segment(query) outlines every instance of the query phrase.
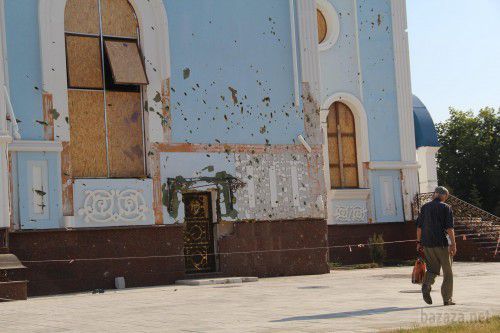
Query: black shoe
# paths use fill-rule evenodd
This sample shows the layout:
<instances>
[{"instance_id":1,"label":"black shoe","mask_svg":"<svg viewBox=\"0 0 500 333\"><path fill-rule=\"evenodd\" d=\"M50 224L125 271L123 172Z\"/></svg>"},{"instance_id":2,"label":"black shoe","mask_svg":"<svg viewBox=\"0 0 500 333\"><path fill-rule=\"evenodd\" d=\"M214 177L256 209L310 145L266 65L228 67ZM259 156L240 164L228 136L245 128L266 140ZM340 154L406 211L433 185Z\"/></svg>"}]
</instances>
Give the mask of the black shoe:
<instances>
[{"instance_id":1,"label":"black shoe","mask_svg":"<svg viewBox=\"0 0 500 333\"><path fill-rule=\"evenodd\" d=\"M424 284L422 286L422 295L425 302L430 305L431 303L432 305L432 299L430 294L431 288L431 287Z\"/></svg>"},{"instance_id":2,"label":"black shoe","mask_svg":"<svg viewBox=\"0 0 500 333\"><path fill-rule=\"evenodd\" d=\"M444 302L444 306L447 306L456 305L456 303L450 300L451 301L446 301Z\"/></svg>"}]
</instances>

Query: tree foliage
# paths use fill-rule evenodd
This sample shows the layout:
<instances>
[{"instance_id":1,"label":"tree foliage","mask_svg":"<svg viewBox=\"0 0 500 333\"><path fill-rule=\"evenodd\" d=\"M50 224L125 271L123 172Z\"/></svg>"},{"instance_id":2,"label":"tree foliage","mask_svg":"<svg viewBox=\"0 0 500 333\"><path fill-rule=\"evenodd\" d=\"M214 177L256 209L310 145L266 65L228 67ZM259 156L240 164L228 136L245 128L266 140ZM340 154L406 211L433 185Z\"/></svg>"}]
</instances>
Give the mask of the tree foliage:
<instances>
[{"instance_id":1,"label":"tree foliage","mask_svg":"<svg viewBox=\"0 0 500 333\"><path fill-rule=\"evenodd\" d=\"M499 134L500 128L500 111L488 107L480 110L476 116L472 111L462 111L450 108L450 118L437 125L439 141L442 146L437 156L438 164L438 177L439 183L449 188L452 194L464 200L474 204L496 215L500 215L500 138Z\"/></svg>"}]
</instances>

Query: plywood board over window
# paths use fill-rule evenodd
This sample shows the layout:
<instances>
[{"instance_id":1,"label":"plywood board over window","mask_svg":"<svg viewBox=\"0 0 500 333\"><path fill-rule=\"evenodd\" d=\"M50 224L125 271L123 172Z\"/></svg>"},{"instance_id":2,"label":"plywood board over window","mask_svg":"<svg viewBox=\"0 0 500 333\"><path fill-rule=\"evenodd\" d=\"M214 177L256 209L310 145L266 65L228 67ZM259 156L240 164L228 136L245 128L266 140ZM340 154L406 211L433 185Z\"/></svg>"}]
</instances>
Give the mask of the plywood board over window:
<instances>
[{"instance_id":1,"label":"plywood board over window","mask_svg":"<svg viewBox=\"0 0 500 333\"><path fill-rule=\"evenodd\" d=\"M66 2L64 22L66 32L75 32L99 35L99 17L98 0L69 0Z\"/></svg>"},{"instance_id":2,"label":"plywood board over window","mask_svg":"<svg viewBox=\"0 0 500 333\"><path fill-rule=\"evenodd\" d=\"M137 43L134 41L105 40L105 48L111 67L113 79L116 84L129 85L133 84L140 85L148 84L148 83L141 56Z\"/></svg>"},{"instance_id":3,"label":"plywood board over window","mask_svg":"<svg viewBox=\"0 0 500 333\"><path fill-rule=\"evenodd\" d=\"M103 35L121 37L130 37L137 38L138 23L133 9L127 0L105 0L101 1L102 21L102 27Z\"/></svg>"},{"instance_id":4,"label":"plywood board over window","mask_svg":"<svg viewBox=\"0 0 500 333\"><path fill-rule=\"evenodd\" d=\"M140 93L132 92L128 92L108 91L106 95L109 143L110 177L145 177L144 162L143 135L142 128L141 102Z\"/></svg>"},{"instance_id":5,"label":"plywood board over window","mask_svg":"<svg viewBox=\"0 0 500 333\"><path fill-rule=\"evenodd\" d=\"M102 70L100 44L99 38L95 37L87 37L71 35L66 35L67 66L68 78L68 86L75 88L95 88L100 89L103 87L102 80Z\"/></svg>"},{"instance_id":6,"label":"plywood board over window","mask_svg":"<svg viewBox=\"0 0 500 333\"><path fill-rule=\"evenodd\" d=\"M336 102L331 106L327 121L328 146L330 169L330 179L332 188L350 188L359 187L357 158L356 141L355 124L353 115L350 109L343 103Z\"/></svg>"},{"instance_id":7,"label":"plywood board over window","mask_svg":"<svg viewBox=\"0 0 500 333\"><path fill-rule=\"evenodd\" d=\"M106 143L106 135L104 113L104 91L68 90L69 119L71 134L71 156L73 176L78 177L107 177Z\"/></svg>"}]
</instances>

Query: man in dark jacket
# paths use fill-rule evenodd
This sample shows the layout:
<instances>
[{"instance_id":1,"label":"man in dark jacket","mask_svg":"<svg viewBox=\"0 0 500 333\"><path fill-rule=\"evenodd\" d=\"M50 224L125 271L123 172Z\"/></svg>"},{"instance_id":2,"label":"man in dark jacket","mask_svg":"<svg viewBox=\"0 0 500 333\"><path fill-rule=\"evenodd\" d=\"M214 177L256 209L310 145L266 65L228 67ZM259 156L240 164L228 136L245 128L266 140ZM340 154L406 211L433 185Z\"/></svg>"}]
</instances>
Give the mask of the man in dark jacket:
<instances>
[{"instance_id":1,"label":"man in dark jacket","mask_svg":"<svg viewBox=\"0 0 500 333\"><path fill-rule=\"evenodd\" d=\"M417 251L424 250L427 270L422 287L422 293L424 301L428 304L432 304L432 299L430 293L432 284L433 284L442 267L443 273L443 281L441 289L444 305L455 305L452 299L453 289L453 280L452 265L453 257L457 251L455 240L453 214L451 207L445 203L449 195L448 190L444 187L440 186L435 189L434 196L432 201L423 205L417 220Z\"/></svg>"}]
</instances>

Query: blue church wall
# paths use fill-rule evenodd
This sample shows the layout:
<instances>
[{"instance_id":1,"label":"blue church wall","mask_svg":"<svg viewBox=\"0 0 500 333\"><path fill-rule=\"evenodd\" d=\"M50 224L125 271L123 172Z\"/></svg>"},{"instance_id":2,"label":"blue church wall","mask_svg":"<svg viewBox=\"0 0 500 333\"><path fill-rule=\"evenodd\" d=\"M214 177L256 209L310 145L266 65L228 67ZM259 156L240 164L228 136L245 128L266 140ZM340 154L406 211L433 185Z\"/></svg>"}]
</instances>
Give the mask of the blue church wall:
<instances>
[{"instance_id":1,"label":"blue church wall","mask_svg":"<svg viewBox=\"0 0 500 333\"><path fill-rule=\"evenodd\" d=\"M340 33L337 42L329 49L320 52L320 64L321 94L322 100L326 100L330 96L338 92L347 92L361 99L358 81L358 65L357 56L356 33L355 10L353 1L333 0L329 0L339 15Z\"/></svg>"},{"instance_id":2,"label":"blue church wall","mask_svg":"<svg viewBox=\"0 0 500 333\"><path fill-rule=\"evenodd\" d=\"M305 130L302 112L295 102L290 13L289 0L207 0L203 1L189 0L164 0L169 19L169 32L171 56L171 88L172 138L173 142L210 143L225 143L280 144L291 143Z\"/></svg>"},{"instance_id":3,"label":"blue church wall","mask_svg":"<svg viewBox=\"0 0 500 333\"><path fill-rule=\"evenodd\" d=\"M297 135L305 134L302 105L295 105L302 92L295 91L294 84L300 77L295 78L289 0L162 0L168 16L168 31L170 47L170 90L171 135L173 143L282 144L297 143ZM325 99L338 92L347 92L362 101L367 116L370 153L370 161L400 161L400 147L390 0L358 0L356 8L353 1L329 0L339 14L340 36L333 47L320 53L321 99ZM40 36L37 0L6 0L5 5L5 18L9 87L11 99L23 140L44 140ZM402 221L401 190L399 171L369 171L372 204L377 222ZM50 190L61 193L60 165L58 153L37 156L18 153L20 203L27 200L24 188L29 186L22 178L22 173L28 172L28 158L47 161L47 177L57 185ZM383 189L387 189L388 176L394 183L395 215L384 215ZM39 224L55 225L60 216L39 217ZM20 212L22 221L29 221L29 207L22 203ZM385 177L385 185L381 185L380 177ZM314 197L307 191L306 198ZM60 206L49 209L60 211ZM61 205L57 198L55 205Z\"/></svg>"},{"instance_id":4,"label":"blue church wall","mask_svg":"<svg viewBox=\"0 0 500 333\"><path fill-rule=\"evenodd\" d=\"M7 51L10 97L18 121L21 135L24 140L43 140L43 124L36 121L43 121L42 106L42 82L38 17L38 0L11 1L4 1L5 8L6 43Z\"/></svg>"},{"instance_id":5,"label":"blue church wall","mask_svg":"<svg viewBox=\"0 0 500 333\"><path fill-rule=\"evenodd\" d=\"M338 13L340 25L340 33L337 42L329 49L320 52L320 70L322 90L321 95L324 100L336 93L341 92L349 93L361 100L364 106L367 116L369 134L370 156L371 161L395 161L400 159L399 131L394 62L392 28L390 0L372 1L360 0L356 9L353 1L329 0ZM358 62L358 46L356 42L356 28L358 33L359 47L359 65ZM361 85L357 80L361 76Z\"/></svg>"},{"instance_id":6,"label":"blue church wall","mask_svg":"<svg viewBox=\"0 0 500 333\"><path fill-rule=\"evenodd\" d=\"M363 95L364 106L367 113L368 123L371 161L397 161L401 159L400 151L399 128L395 74L391 13L390 0L384 0L376 1L362 0L358 2L358 18L360 58L361 62Z\"/></svg>"}]
</instances>

